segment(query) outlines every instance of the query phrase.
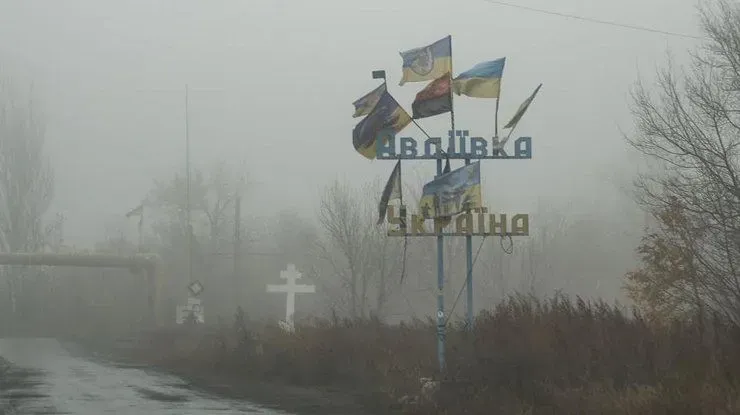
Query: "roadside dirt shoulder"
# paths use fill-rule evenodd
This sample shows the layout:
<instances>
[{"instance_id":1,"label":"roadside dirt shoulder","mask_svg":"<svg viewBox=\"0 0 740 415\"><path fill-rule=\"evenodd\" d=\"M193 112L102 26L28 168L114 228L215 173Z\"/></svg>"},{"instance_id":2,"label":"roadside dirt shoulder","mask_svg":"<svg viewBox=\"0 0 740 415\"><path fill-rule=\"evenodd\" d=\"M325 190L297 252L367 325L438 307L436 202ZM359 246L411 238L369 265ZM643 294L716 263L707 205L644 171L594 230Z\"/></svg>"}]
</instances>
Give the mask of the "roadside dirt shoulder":
<instances>
[{"instance_id":1,"label":"roadside dirt shoulder","mask_svg":"<svg viewBox=\"0 0 740 415\"><path fill-rule=\"evenodd\" d=\"M123 367L135 367L147 370L154 370L174 375L186 380L193 388L228 398L246 400L265 407L301 415L366 415L398 413L380 405L381 400L369 393L328 388L299 387L279 382L271 382L254 379L246 375L226 373L213 367L194 364L183 358L150 358L145 347L128 345L124 347L114 344L88 343L80 345L98 357Z\"/></svg>"}]
</instances>

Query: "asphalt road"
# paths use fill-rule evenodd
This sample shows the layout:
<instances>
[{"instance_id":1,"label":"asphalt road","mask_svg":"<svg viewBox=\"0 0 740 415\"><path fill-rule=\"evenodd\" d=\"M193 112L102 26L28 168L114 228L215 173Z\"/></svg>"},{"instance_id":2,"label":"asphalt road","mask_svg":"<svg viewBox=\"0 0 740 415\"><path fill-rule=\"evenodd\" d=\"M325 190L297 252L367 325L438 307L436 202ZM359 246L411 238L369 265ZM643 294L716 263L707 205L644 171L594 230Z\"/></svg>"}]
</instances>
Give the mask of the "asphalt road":
<instances>
[{"instance_id":1,"label":"asphalt road","mask_svg":"<svg viewBox=\"0 0 740 415\"><path fill-rule=\"evenodd\" d=\"M239 400L223 399L192 388L182 379L143 368L121 366L114 363L88 356L72 346L62 344L54 339L0 339L0 357L5 361L0 366L0 414L71 414L90 415L113 414L183 415L200 414L261 414L270 415L287 414Z\"/></svg>"}]
</instances>

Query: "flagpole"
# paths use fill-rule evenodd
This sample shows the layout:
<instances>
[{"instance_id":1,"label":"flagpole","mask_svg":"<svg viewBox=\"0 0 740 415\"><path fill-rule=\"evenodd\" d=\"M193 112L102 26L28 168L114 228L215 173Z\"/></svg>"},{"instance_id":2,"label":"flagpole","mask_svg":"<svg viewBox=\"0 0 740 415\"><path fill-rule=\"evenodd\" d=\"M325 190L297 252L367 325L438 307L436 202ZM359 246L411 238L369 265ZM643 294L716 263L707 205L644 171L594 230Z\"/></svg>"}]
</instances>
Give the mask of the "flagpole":
<instances>
[{"instance_id":1,"label":"flagpole","mask_svg":"<svg viewBox=\"0 0 740 415\"><path fill-rule=\"evenodd\" d=\"M467 304L466 311L466 328L468 331L472 331L474 314L473 307L473 277L472 273L473 267L472 240L472 235L465 235L466 261L466 300ZM451 111L452 139L455 139L454 105L453 104ZM472 162L468 156L464 160L464 165L468 165ZM452 83L452 79L450 81L451 85L450 92L452 101L453 92ZM470 209L465 214L471 214ZM470 151L466 155L470 156ZM472 226L472 222L467 225ZM496 113L499 111L497 106ZM450 75L452 77L452 69ZM497 120L495 122L497 126Z\"/></svg>"},{"instance_id":2,"label":"flagpole","mask_svg":"<svg viewBox=\"0 0 740 415\"><path fill-rule=\"evenodd\" d=\"M498 138L498 115L500 96L500 90L499 93L499 98L496 99L495 109L494 124L494 133L496 138Z\"/></svg>"},{"instance_id":3,"label":"flagpole","mask_svg":"<svg viewBox=\"0 0 740 415\"><path fill-rule=\"evenodd\" d=\"M383 79L382 85L386 85L386 92L387 90L387 80L385 70L378 70L373 72L373 79L379 79L377 78ZM431 139L431 137L420 125L412 116L410 116L411 120L414 124L427 138L427 139ZM393 96L389 94L393 100L397 103L399 107L403 109L403 107L397 102Z\"/></svg>"},{"instance_id":4,"label":"flagpole","mask_svg":"<svg viewBox=\"0 0 740 415\"><path fill-rule=\"evenodd\" d=\"M429 139L431 139L431 137L418 123L413 117L414 116L410 116L410 118L414 125ZM386 92L387 90L387 81L385 77L385 71L383 71L382 80L383 78L383 84L381 85L386 85ZM398 106L405 111L401 105L397 101L393 96L389 94L391 98L395 101Z\"/></svg>"},{"instance_id":5,"label":"flagpole","mask_svg":"<svg viewBox=\"0 0 740 415\"><path fill-rule=\"evenodd\" d=\"M506 144L513 133L518 123L515 123L509 131L509 132L506 137L500 144L502 146Z\"/></svg>"},{"instance_id":6,"label":"flagpole","mask_svg":"<svg viewBox=\"0 0 740 415\"><path fill-rule=\"evenodd\" d=\"M437 315L438 361L441 375L445 373L446 368L445 351L446 319L444 307L444 239L440 228L437 237L437 272L438 276L437 281L438 288L437 303L438 308ZM452 132L454 140L455 123L452 84L452 39L450 35L450 93L450 119ZM443 174L442 151L439 151L436 162L437 172L437 178ZM436 224L440 219L435 217L435 232L437 227Z\"/></svg>"},{"instance_id":7,"label":"flagpole","mask_svg":"<svg viewBox=\"0 0 740 415\"><path fill-rule=\"evenodd\" d=\"M402 265L400 281L402 284L406 273L406 271L408 240L408 235L406 232L406 223L405 219L406 215L406 208L403 203L403 195L401 179L402 175L401 173L402 167L401 159L398 160L399 174L399 192L400 196L399 213L399 217L401 218L404 231L404 240L402 258ZM387 90L387 80L385 70L381 71L373 71L373 77L374 79L379 77L383 79L383 85L385 85ZM425 134L427 138L432 139L429 135L417 122L412 116L411 118L412 122ZM395 100L395 97L390 96ZM402 108L400 104L397 105Z\"/></svg>"},{"instance_id":8,"label":"flagpole","mask_svg":"<svg viewBox=\"0 0 740 415\"><path fill-rule=\"evenodd\" d=\"M474 311L473 306L473 269L472 246L472 236L468 235L466 237L466 261L467 265L466 286L467 307L466 318L466 324L468 331L472 331L473 327L473 315ZM498 140L499 135L498 122L498 116L501 94L502 76L499 82L499 90L498 97L496 98L494 118L494 140ZM465 165L470 164L470 159L465 159ZM473 226L471 222L468 226Z\"/></svg>"},{"instance_id":9,"label":"flagpole","mask_svg":"<svg viewBox=\"0 0 740 415\"><path fill-rule=\"evenodd\" d=\"M427 139L431 139L431 136L420 126L416 120L412 117L412 121L427 138Z\"/></svg>"},{"instance_id":10,"label":"flagpole","mask_svg":"<svg viewBox=\"0 0 740 415\"><path fill-rule=\"evenodd\" d=\"M503 68L502 70L502 74L500 79L499 80L499 91L498 96L496 99L494 119L494 136L497 140L499 135L498 122L498 116L502 85L503 81ZM505 66L505 62L504 60L504 64Z\"/></svg>"},{"instance_id":11,"label":"flagpole","mask_svg":"<svg viewBox=\"0 0 740 415\"><path fill-rule=\"evenodd\" d=\"M406 224L406 208L404 205L403 199L402 166L400 158L399 161L399 196L400 201L399 206L399 215L403 229L404 233L404 238L401 275L400 281L402 285L406 273L407 257L408 240L408 236Z\"/></svg>"},{"instance_id":12,"label":"flagpole","mask_svg":"<svg viewBox=\"0 0 740 415\"><path fill-rule=\"evenodd\" d=\"M142 253L143 243L143 225L144 215L143 206L142 209L138 226L138 249L139 253Z\"/></svg>"},{"instance_id":13,"label":"flagpole","mask_svg":"<svg viewBox=\"0 0 740 415\"><path fill-rule=\"evenodd\" d=\"M401 276L400 281L403 283L406 271L408 236L406 233L404 239ZM399 213L400 217L403 222L404 232L406 227L405 219L406 213L406 209L403 203L403 198L402 183L400 183L399 188L400 198ZM387 92L387 80L385 70L381 71L373 71L373 79L382 78ZM413 117L411 117L412 122L429 138L431 138L427 132L421 127ZM398 160L399 172L399 183L400 181L402 166L401 159ZM396 99L391 96L394 100Z\"/></svg>"},{"instance_id":14,"label":"flagpole","mask_svg":"<svg viewBox=\"0 0 740 415\"><path fill-rule=\"evenodd\" d=\"M499 91L497 99L496 97L494 120L494 137L495 141L498 141L499 134L498 123L498 116L501 93L501 90L503 78L503 70L501 77L499 81ZM469 265L468 272L468 280L471 281L472 279L472 240L467 246L467 253L468 255L467 260ZM472 314L472 282L470 282L467 289L468 305L468 312ZM472 226L472 222L470 225Z\"/></svg>"}]
</instances>

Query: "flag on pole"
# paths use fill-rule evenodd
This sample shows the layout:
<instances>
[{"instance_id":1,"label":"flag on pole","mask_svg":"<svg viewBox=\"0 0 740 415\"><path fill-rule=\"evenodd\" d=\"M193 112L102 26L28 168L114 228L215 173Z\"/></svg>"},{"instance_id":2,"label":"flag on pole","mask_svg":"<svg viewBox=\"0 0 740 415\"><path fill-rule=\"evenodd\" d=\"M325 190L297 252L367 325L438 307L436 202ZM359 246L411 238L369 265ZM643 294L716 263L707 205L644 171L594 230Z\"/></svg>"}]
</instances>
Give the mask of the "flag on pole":
<instances>
[{"instance_id":1,"label":"flag on pole","mask_svg":"<svg viewBox=\"0 0 740 415\"><path fill-rule=\"evenodd\" d=\"M481 207L482 201L480 181L480 162L476 162L444 174L424 185L420 205L420 211L425 218L431 218L448 217L469 210Z\"/></svg>"},{"instance_id":2,"label":"flag on pole","mask_svg":"<svg viewBox=\"0 0 740 415\"><path fill-rule=\"evenodd\" d=\"M515 127L522 117L537 94L543 84L539 84L534 91L520 106L512 118L504 127L506 129Z\"/></svg>"},{"instance_id":3,"label":"flag on pole","mask_svg":"<svg viewBox=\"0 0 740 415\"><path fill-rule=\"evenodd\" d=\"M378 225L382 224L385 218L388 205L390 201L398 199L402 202L401 171L401 160L398 161L391 174L384 188L379 205L379 218L377 223Z\"/></svg>"},{"instance_id":4,"label":"flag on pole","mask_svg":"<svg viewBox=\"0 0 740 415\"><path fill-rule=\"evenodd\" d=\"M449 71L432 82L418 93L412 105L413 118L416 119L424 118L449 112L452 110L451 81Z\"/></svg>"},{"instance_id":5,"label":"flag on pole","mask_svg":"<svg viewBox=\"0 0 740 415\"><path fill-rule=\"evenodd\" d=\"M382 96L386 91L386 85L387 84L383 83L372 91L368 93L354 102L353 103L354 108L355 106L355 111L353 115L354 118L369 114L378 102Z\"/></svg>"},{"instance_id":6,"label":"flag on pole","mask_svg":"<svg viewBox=\"0 0 740 415\"><path fill-rule=\"evenodd\" d=\"M376 71L372 71L372 78L375 79L386 79L386 74L385 70L374 70Z\"/></svg>"},{"instance_id":7,"label":"flag on pole","mask_svg":"<svg viewBox=\"0 0 740 415\"><path fill-rule=\"evenodd\" d=\"M126 218L129 218L135 216L142 216L143 214L143 203L137 207L125 214Z\"/></svg>"},{"instance_id":8,"label":"flag on pole","mask_svg":"<svg viewBox=\"0 0 740 415\"><path fill-rule=\"evenodd\" d=\"M464 95L477 98L498 98L500 94L500 88L506 57L495 60L479 63L469 70L462 73L453 80L452 88L457 95Z\"/></svg>"},{"instance_id":9,"label":"flag on pole","mask_svg":"<svg viewBox=\"0 0 740 415\"><path fill-rule=\"evenodd\" d=\"M443 228L447 226L451 223L452 219L452 216L441 216L436 218L436 220L440 223ZM443 169L442 172L443 175L449 173L451 170L450 160L449 156L449 152L445 152L445 164Z\"/></svg>"},{"instance_id":10,"label":"flag on pole","mask_svg":"<svg viewBox=\"0 0 740 415\"><path fill-rule=\"evenodd\" d=\"M353 146L359 153L369 159L374 159L376 156L376 140L381 138L385 144L389 139L406 127L412 121L411 117L389 93L385 91L369 115L360 121L353 130Z\"/></svg>"},{"instance_id":11,"label":"flag on pole","mask_svg":"<svg viewBox=\"0 0 740 415\"><path fill-rule=\"evenodd\" d=\"M144 204L142 203L137 207L133 209L126 214L126 218L137 216L139 217L138 227L139 239L139 249L141 249L141 244L143 227L144 211Z\"/></svg>"},{"instance_id":12,"label":"flag on pole","mask_svg":"<svg viewBox=\"0 0 740 415\"><path fill-rule=\"evenodd\" d=\"M408 50L404 52L400 52L403 62L402 69L402 76L399 85L403 85L407 82L416 82L432 80L436 79L452 70L451 47L451 36L448 36L434 43L429 45Z\"/></svg>"}]
</instances>

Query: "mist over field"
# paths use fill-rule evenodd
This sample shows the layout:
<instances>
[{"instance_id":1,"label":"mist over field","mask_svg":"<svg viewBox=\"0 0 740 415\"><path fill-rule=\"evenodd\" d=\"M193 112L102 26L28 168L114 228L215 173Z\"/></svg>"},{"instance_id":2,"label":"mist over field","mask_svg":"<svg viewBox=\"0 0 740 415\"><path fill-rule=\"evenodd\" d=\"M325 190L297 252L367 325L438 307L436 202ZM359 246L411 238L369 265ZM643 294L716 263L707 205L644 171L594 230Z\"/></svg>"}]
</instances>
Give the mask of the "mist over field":
<instances>
[{"instance_id":1,"label":"mist over field","mask_svg":"<svg viewBox=\"0 0 740 415\"><path fill-rule=\"evenodd\" d=\"M629 110L629 88L640 75L650 79L670 48L680 63L697 41L564 19L481 1L465 4L467 19L449 19L442 4L415 1L362 7L338 1L323 1L321 14L313 5L290 2L256 1L219 7L199 2L162 3L77 1L58 4L38 1L1 3L3 78L16 94L4 101L31 102L44 128L44 153L54 171L54 196L43 216L46 223L63 214L62 245L68 250L90 249L122 238L137 247L137 219L123 217L161 185L171 185L185 174L185 88L188 84L188 127L191 145L191 168L201 174L210 209L238 188L242 191L241 274L237 282L232 274L233 205L226 199L216 237L201 209L202 195L193 193L195 232L202 259L195 274L205 284L209 316L231 315L234 283L241 284L238 296L250 313L280 317L280 300L264 294L264 284L277 281L287 262L297 263L305 276L321 286L316 296L298 296L301 313L328 313L329 302L346 302L332 261L315 254L316 241L332 245L318 218L327 188L338 179L366 210L360 220L370 223L392 162L364 160L351 146L348 136L358 119L351 119L351 103L376 85L369 71L383 68L389 76L389 90L407 109L423 83L397 86L401 71L398 53L453 34L453 69L458 73L480 61L506 56L499 115L503 125L540 81L544 86L514 134L534 137L531 161L485 160L481 168L484 203L503 213L530 213L531 236L514 239L515 253L504 255L497 240L486 241L475 269L476 308L490 307L515 289L546 296L554 291L624 301L622 275L636 266L634 251L646 222L631 193L638 163L621 136L634 130ZM436 282L433 241L417 241L417 249L430 255L408 254L408 280L401 286L397 269L386 279L389 295L383 313L396 319L433 313ZM168 252L168 294L182 303L188 278L179 267L186 253L171 228L179 223L165 201L153 202L145 207L143 239L149 251ZM696 34L697 19L693 1L639 3L640 15L625 12L631 5L561 6L569 12L626 19L638 25L661 21L663 30ZM456 97L456 127L487 138L493 134L494 100ZM402 181L410 194L421 194L421 186L434 177L434 162L407 162ZM455 295L465 275L461 241L449 239L448 298ZM442 115L418 121L431 135L446 136L450 119ZM423 133L412 124L399 135L423 140ZM384 30L367 39L378 19L385 20ZM399 256L397 240L388 255ZM671 19L663 19L667 5L672 9ZM174 190L166 198L184 198ZM296 225L285 225L295 215Z\"/></svg>"},{"instance_id":2,"label":"mist over field","mask_svg":"<svg viewBox=\"0 0 740 415\"><path fill-rule=\"evenodd\" d=\"M683 401L666 398L677 385L652 381L671 371L675 362L651 357L650 353L683 353L706 384L720 385L715 368L727 364L730 333L740 319L738 277L740 168L738 107L740 11L732 1L663 0L610 2L460 0L379 0L374 2L258 0L218 3L189 0L174 2L68 0L64 2L0 0L0 376L36 377L25 348L60 362L80 362L54 341L117 349L123 341L134 345L125 355L141 364L219 377L227 372L312 388L345 383L381 390L395 403L410 397L420 378L453 384L434 405L442 414L456 399L490 411L484 392L463 397L466 384L511 391L510 412L548 406L603 411L618 399L639 402L623 385L646 384L666 409L713 402L699 383L689 386L698 394ZM474 325L466 325L466 243L463 235L443 238L443 288L438 287L437 238L387 236L396 226L378 217L384 189L392 212L408 206L408 220L424 211L424 186L438 177L435 160L404 160L396 183L395 160L384 160L357 142L385 134L414 138L421 148L428 136L446 138L454 118L454 127L491 142L513 132L504 150L514 155L515 139L531 136L531 158L485 159L480 162L480 205L495 215L528 214L527 235L472 236ZM287 295L278 288L290 264L300 273L293 327ZM384 71L387 91L362 113L357 103L383 82L372 71ZM431 116L418 116L420 101L446 88ZM197 302L204 324L183 324L182 312ZM447 329L448 368L446 372L434 335ZM54 337L49 343L18 343L1 337ZM431 45L451 37L450 50L437 56ZM680 338L672 337L671 321L686 325ZM499 75L481 75L483 62L490 72L505 57ZM579 369L601 379L576 380ZM529 375L534 386L510 386ZM590 399L572 392L578 388L594 392ZM452 157L450 169L462 168L463 160ZM453 216L447 230L455 230L460 209ZM484 97L482 83L496 86ZM502 374L489 380L483 369ZM566 379L554 386L541 379ZM438 320L439 294L445 311ZM530 394L543 401L523 403ZM478 200L468 187L464 198ZM624 368L650 364L650 370Z\"/></svg>"}]
</instances>

